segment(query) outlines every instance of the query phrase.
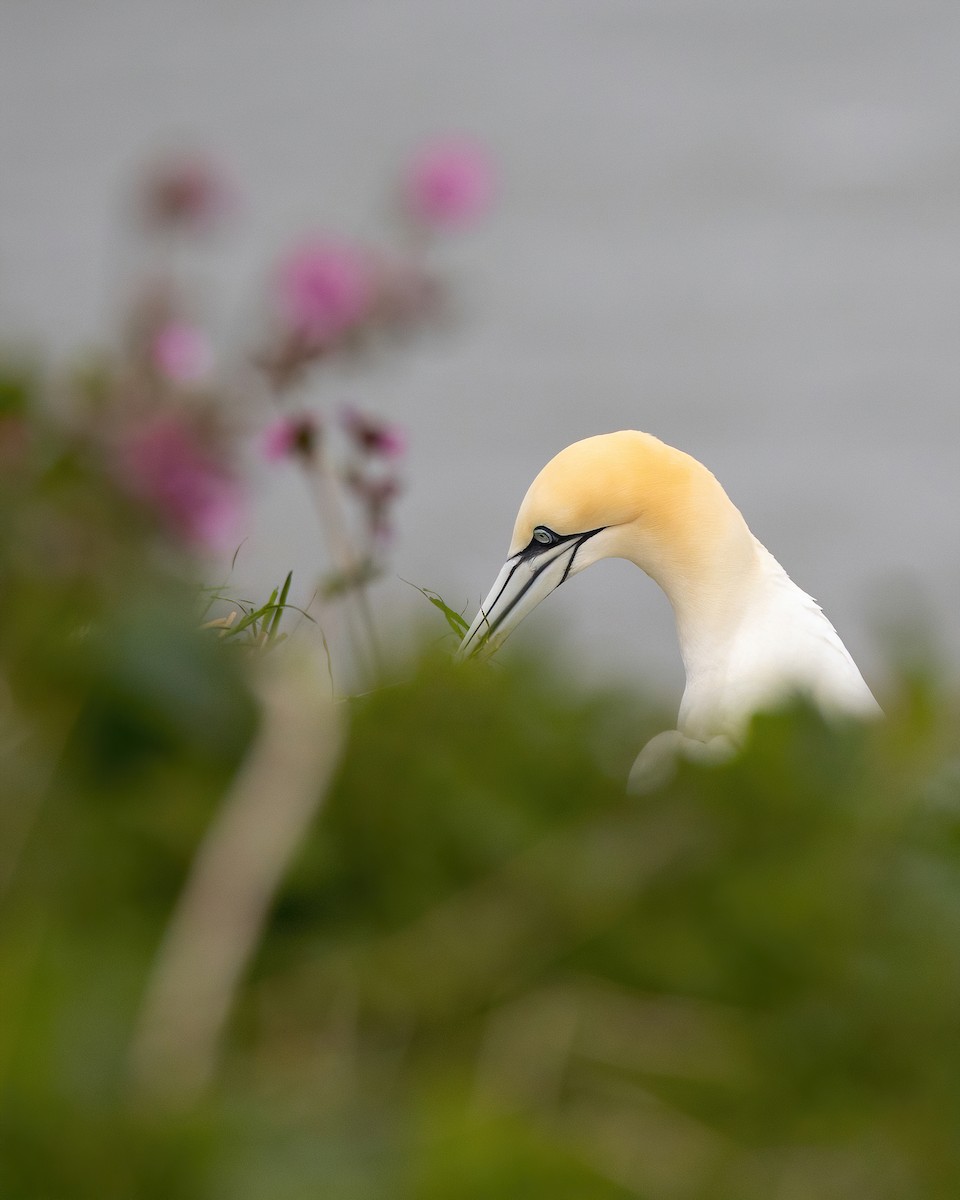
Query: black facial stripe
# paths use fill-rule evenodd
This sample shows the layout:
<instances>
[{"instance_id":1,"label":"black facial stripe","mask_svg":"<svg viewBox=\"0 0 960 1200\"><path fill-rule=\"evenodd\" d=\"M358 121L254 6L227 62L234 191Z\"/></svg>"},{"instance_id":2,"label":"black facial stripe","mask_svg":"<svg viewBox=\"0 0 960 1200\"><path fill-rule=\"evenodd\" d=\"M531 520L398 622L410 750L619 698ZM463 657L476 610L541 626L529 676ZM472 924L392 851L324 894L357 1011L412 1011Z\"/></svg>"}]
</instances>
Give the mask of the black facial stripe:
<instances>
[{"instance_id":1,"label":"black facial stripe","mask_svg":"<svg viewBox=\"0 0 960 1200\"><path fill-rule=\"evenodd\" d=\"M514 564L497 595L484 613L484 622L486 626L486 637L490 636L506 614L502 614L491 626L487 614L495 609L505 591L511 582L518 567L531 556L528 549L519 553ZM544 551L556 548L556 546L538 546L539 551ZM508 608L507 612L511 611L516 602L517 597ZM539 570L533 574L530 583L534 580L539 573ZM530 584L528 584L520 594L522 596ZM540 569L550 564L546 562Z\"/></svg>"},{"instance_id":2,"label":"black facial stripe","mask_svg":"<svg viewBox=\"0 0 960 1200\"><path fill-rule=\"evenodd\" d=\"M567 578L572 568L576 555L580 548L585 542L598 533L605 527L601 527L579 536L576 545L571 554L561 579L557 585L559 587Z\"/></svg>"},{"instance_id":3,"label":"black facial stripe","mask_svg":"<svg viewBox=\"0 0 960 1200\"><path fill-rule=\"evenodd\" d=\"M526 594L541 572L560 556L565 546L572 541L576 542L558 586L566 580L571 570L577 552L581 545L607 527L599 527L584 533L576 533L564 535L556 535L557 541L549 545L534 541L515 556L515 561L497 595L486 610L481 609L483 622L472 636L482 643L488 640ZM538 568L532 572L530 579L513 599L504 612L498 615L495 621L491 624L488 614L494 610L512 580L517 569L521 564L550 550L560 550L557 554L540 564Z\"/></svg>"},{"instance_id":4,"label":"black facial stripe","mask_svg":"<svg viewBox=\"0 0 960 1200\"><path fill-rule=\"evenodd\" d=\"M541 550L557 550L559 546L559 552L549 559L543 562L531 574L530 578L511 601L503 612L499 614L492 625L487 618L487 637L491 636L533 585L541 572L560 556L564 552L562 547L557 544L551 546L541 546ZM517 568L531 557L525 550L519 556L506 581L488 611L493 611L511 580ZM564 541L570 541L568 536Z\"/></svg>"},{"instance_id":5,"label":"black facial stripe","mask_svg":"<svg viewBox=\"0 0 960 1200\"><path fill-rule=\"evenodd\" d=\"M548 544L542 543L534 539L520 552L520 556L524 559L536 557L550 550L555 549L572 541L585 540L599 532L604 526L584 533L573 533L565 535L553 534L556 540Z\"/></svg>"},{"instance_id":6,"label":"black facial stripe","mask_svg":"<svg viewBox=\"0 0 960 1200\"><path fill-rule=\"evenodd\" d=\"M570 538L548 546L538 544L535 551L528 547L520 555L520 561L530 563L536 560L543 560L537 568L538 571L547 566L566 551Z\"/></svg>"},{"instance_id":7,"label":"black facial stripe","mask_svg":"<svg viewBox=\"0 0 960 1200\"><path fill-rule=\"evenodd\" d=\"M514 565L503 584L500 590L489 607L490 611L494 609L500 598L512 579L515 572L523 560L523 556L518 554L517 559ZM486 620L486 612L484 616Z\"/></svg>"},{"instance_id":8,"label":"black facial stripe","mask_svg":"<svg viewBox=\"0 0 960 1200\"><path fill-rule=\"evenodd\" d=\"M511 601L506 608L496 619L491 626L488 622L488 630L487 637L491 636L513 610L526 594L536 581L541 572L550 563L545 563L536 571L532 572L530 578Z\"/></svg>"},{"instance_id":9,"label":"black facial stripe","mask_svg":"<svg viewBox=\"0 0 960 1200\"><path fill-rule=\"evenodd\" d=\"M559 587L563 582L565 582L570 572L578 550L582 544L582 540L575 545L566 565L564 572L557 586Z\"/></svg>"},{"instance_id":10,"label":"black facial stripe","mask_svg":"<svg viewBox=\"0 0 960 1200\"><path fill-rule=\"evenodd\" d=\"M537 570L533 571L529 580L512 600L505 610L496 619L491 626L488 621L487 637L491 636L522 599L544 569L562 555L558 553L540 565ZM556 549L572 541L576 542L557 587L565 581L568 576L577 553L581 545L606 527L601 527L582 534L563 535L561 540L552 546L541 546L542 550ZM512 579L514 572L519 565L518 561L497 597L497 600L489 608L494 608L508 582ZM529 548L521 554L520 562L529 557Z\"/></svg>"}]
</instances>

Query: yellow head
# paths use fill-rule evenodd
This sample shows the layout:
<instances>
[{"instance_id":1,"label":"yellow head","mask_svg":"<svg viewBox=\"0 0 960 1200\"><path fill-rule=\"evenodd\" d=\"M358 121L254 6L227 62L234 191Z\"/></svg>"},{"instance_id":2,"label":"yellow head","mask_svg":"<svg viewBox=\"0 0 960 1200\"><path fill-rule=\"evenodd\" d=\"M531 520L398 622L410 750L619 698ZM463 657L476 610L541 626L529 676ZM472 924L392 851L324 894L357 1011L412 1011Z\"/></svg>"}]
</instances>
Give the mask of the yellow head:
<instances>
[{"instance_id":1,"label":"yellow head","mask_svg":"<svg viewBox=\"0 0 960 1200\"><path fill-rule=\"evenodd\" d=\"M534 479L521 505L514 529L508 560L462 644L461 655L468 655L483 644L491 648L500 643L528 612L565 579L604 557L623 557L635 562L658 582L672 599L727 562L732 550L742 550L749 535L742 518L712 474L695 459L638 430L593 436L569 446L554 457Z\"/></svg>"}]
</instances>

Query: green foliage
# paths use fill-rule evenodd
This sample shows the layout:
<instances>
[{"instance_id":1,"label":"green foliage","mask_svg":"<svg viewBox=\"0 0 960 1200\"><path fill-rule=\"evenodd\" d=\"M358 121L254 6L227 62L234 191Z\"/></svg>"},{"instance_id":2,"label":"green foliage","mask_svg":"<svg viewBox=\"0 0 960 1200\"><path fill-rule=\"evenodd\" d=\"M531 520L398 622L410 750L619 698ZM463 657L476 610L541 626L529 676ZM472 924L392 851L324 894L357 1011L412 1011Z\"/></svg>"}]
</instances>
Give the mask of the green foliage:
<instances>
[{"instance_id":1,"label":"green foliage","mask_svg":"<svg viewBox=\"0 0 960 1200\"><path fill-rule=\"evenodd\" d=\"M184 633L179 644L213 649L189 668L172 633L162 652L142 652L118 630L113 653L91 654L90 701L7 895L2 924L0 1086L3 1196L343 1197L658 1196L748 1200L772 1195L948 1197L960 1184L960 1047L955 1028L960 984L960 797L955 716L946 698L908 690L882 727L833 729L806 709L760 718L744 755L718 770L684 766L668 789L639 801L621 788L631 753L649 731L628 696L584 697L528 661L486 669L425 661L416 677L350 703L349 741L333 791L286 881L236 1009L213 1092L183 1114L133 1105L125 1057L147 973L171 905L249 725L222 690L237 658ZM198 712L227 706L205 740L195 736ZM198 707L179 714L171 682L179 676Z\"/></svg>"},{"instance_id":2,"label":"green foliage","mask_svg":"<svg viewBox=\"0 0 960 1200\"><path fill-rule=\"evenodd\" d=\"M469 629L470 622L459 612L449 607L439 594L430 589L418 587L412 584L430 603L441 612L450 630L458 639L462 639Z\"/></svg>"},{"instance_id":3,"label":"green foliage","mask_svg":"<svg viewBox=\"0 0 960 1200\"><path fill-rule=\"evenodd\" d=\"M231 652L231 643L277 644L291 579L227 631L204 629L188 567L158 542L83 439L36 420L0 445L10 459L0 489L0 993L0 1194L6 1199L306 1200L551 1198L942 1200L960 1195L960 724L955 696L905 671L875 727L833 727L805 707L758 717L742 755L717 769L683 765L670 785L642 800L623 793L632 755L665 722L629 693L592 694L532 657L462 666L426 654L407 679L316 711L340 718L347 734L332 786L315 785L319 814L302 838L233 981L209 1085L186 1093L162 1058L145 1089L133 1053L181 901L278 711L272 750L286 766L283 709L264 681L283 656ZM262 796L264 855L291 782L278 766ZM434 593L424 593L457 634L465 622ZM238 914L224 912L217 934L228 939Z\"/></svg>"},{"instance_id":4,"label":"green foliage","mask_svg":"<svg viewBox=\"0 0 960 1200\"><path fill-rule=\"evenodd\" d=\"M253 603L233 600L221 594L222 588L205 589L208 594L207 613L212 604L219 601L234 607L244 614L236 620L236 610L228 617L218 618L205 623L205 627L219 629L221 637L262 649L267 649L285 640L287 635L280 630L281 619L289 609L313 624L314 620L304 609L287 602L292 580L292 571L287 573L282 586L273 589L265 603L258 606Z\"/></svg>"},{"instance_id":5,"label":"green foliage","mask_svg":"<svg viewBox=\"0 0 960 1200\"><path fill-rule=\"evenodd\" d=\"M11 363L0 363L0 421L6 418L19 418L25 416L33 406L38 387L38 383L35 370L30 365Z\"/></svg>"}]
</instances>

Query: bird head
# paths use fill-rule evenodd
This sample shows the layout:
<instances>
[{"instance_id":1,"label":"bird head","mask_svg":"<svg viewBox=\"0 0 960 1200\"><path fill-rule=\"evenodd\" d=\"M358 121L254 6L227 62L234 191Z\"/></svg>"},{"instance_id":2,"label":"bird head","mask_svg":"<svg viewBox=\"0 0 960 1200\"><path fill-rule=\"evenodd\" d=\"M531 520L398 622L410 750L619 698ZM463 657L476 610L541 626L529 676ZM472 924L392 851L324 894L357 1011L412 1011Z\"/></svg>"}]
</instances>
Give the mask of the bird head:
<instances>
[{"instance_id":1,"label":"bird head","mask_svg":"<svg viewBox=\"0 0 960 1200\"><path fill-rule=\"evenodd\" d=\"M691 585L697 574L715 561L718 546L724 544L732 512L745 530L740 516L712 474L695 459L640 431L622 431L591 437L566 447L545 466L528 489L517 516L508 558L462 642L458 655L462 659L483 651L492 652L541 601L567 579L602 558L617 557L632 560L658 582L672 599L676 589Z\"/></svg>"}]
</instances>

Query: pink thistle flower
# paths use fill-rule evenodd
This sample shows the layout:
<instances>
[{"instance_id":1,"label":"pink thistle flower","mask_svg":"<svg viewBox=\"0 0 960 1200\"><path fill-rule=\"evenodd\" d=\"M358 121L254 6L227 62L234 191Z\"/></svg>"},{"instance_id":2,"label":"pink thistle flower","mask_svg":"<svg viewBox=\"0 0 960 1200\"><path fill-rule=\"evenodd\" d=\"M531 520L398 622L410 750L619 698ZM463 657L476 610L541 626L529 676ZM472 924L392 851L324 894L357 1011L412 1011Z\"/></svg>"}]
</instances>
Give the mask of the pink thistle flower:
<instances>
[{"instance_id":1,"label":"pink thistle flower","mask_svg":"<svg viewBox=\"0 0 960 1200\"><path fill-rule=\"evenodd\" d=\"M451 229L469 227L489 210L494 196L494 170L490 156L481 144L465 138L450 138L429 143L419 150L408 167L404 182L404 191L407 208L416 220L429 227Z\"/></svg>"},{"instance_id":2,"label":"pink thistle flower","mask_svg":"<svg viewBox=\"0 0 960 1200\"><path fill-rule=\"evenodd\" d=\"M159 163L148 175L145 190L145 204L146 216L158 225L185 227L195 232L208 231L235 206L235 191L213 162L197 154L184 154Z\"/></svg>"},{"instance_id":3,"label":"pink thistle flower","mask_svg":"<svg viewBox=\"0 0 960 1200\"><path fill-rule=\"evenodd\" d=\"M173 383L182 384L196 383L211 373L214 358L212 347L207 336L200 328L182 321L172 321L165 325L154 335L149 348L151 361L160 374Z\"/></svg>"},{"instance_id":4,"label":"pink thistle flower","mask_svg":"<svg viewBox=\"0 0 960 1200\"><path fill-rule=\"evenodd\" d=\"M314 454L320 434L319 428L315 418L308 414L284 415L277 418L266 427L261 436L261 451L266 461L275 462L290 458L299 457L310 459Z\"/></svg>"},{"instance_id":5,"label":"pink thistle flower","mask_svg":"<svg viewBox=\"0 0 960 1200\"><path fill-rule=\"evenodd\" d=\"M361 453L377 456L387 459L397 459L405 453L407 446L406 436L403 430L398 426L369 417L352 408L345 408L341 414L341 424Z\"/></svg>"},{"instance_id":6,"label":"pink thistle flower","mask_svg":"<svg viewBox=\"0 0 960 1200\"><path fill-rule=\"evenodd\" d=\"M242 500L239 486L226 467L200 439L198 433L176 414L163 414L130 433L121 449L121 470L131 492L155 510L168 526L186 540L215 551L225 550L236 535L242 513Z\"/></svg>"},{"instance_id":7,"label":"pink thistle flower","mask_svg":"<svg viewBox=\"0 0 960 1200\"><path fill-rule=\"evenodd\" d=\"M370 310L374 299L372 271L367 256L355 246L340 241L322 240L305 243L293 250L280 263L276 280L276 299L282 318L291 330L316 342L325 343L339 338L362 322Z\"/></svg>"}]
</instances>

